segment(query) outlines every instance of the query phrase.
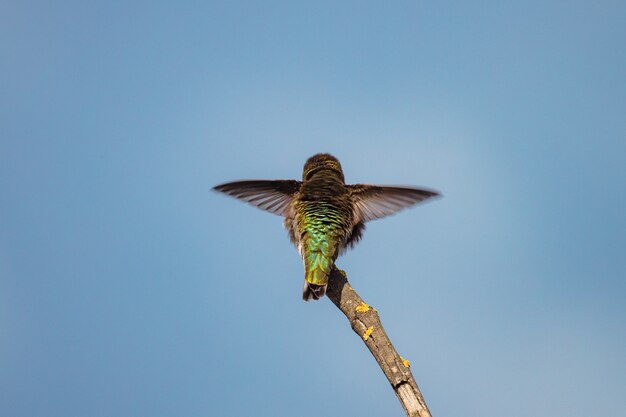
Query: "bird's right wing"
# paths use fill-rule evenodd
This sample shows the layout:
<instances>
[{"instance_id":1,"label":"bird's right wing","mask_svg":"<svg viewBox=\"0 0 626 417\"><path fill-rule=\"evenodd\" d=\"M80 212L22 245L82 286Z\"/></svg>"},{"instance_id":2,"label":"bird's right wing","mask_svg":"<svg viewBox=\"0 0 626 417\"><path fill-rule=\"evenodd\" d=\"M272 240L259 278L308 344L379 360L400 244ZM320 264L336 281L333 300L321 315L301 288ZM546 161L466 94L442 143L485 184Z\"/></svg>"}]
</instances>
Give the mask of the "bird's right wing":
<instances>
[{"instance_id":1,"label":"bird's right wing","mask_svg":"<svg viewBox=\"0 0 626 417\"><path fill-rule=\"evenodd\" d=\"M294 180L246 180L227 183L216 186L213 189L249 203L257 207L277 215L284 216L291 203L294 196L300 189L301 182Z\"/></svg>"}]
</instances>

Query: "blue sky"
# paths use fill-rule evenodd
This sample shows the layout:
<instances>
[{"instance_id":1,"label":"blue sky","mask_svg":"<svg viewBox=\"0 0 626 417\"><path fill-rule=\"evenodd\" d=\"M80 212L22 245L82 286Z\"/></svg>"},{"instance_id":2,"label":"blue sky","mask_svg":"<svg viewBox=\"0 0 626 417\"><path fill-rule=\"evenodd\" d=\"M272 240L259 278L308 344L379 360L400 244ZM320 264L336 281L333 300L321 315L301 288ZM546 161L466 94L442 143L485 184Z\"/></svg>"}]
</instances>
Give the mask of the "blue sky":
<instances>
[{"instance_id":1,"label":"blue sky","mask_svg":"<svg viewBox=\"0 0 626 417\"><path fill-rule=\"evenodd\" d=\"M408 359L434 416L562 416L619 415L626 407L626 117L626 7L623 2L361 2L72 2L8 1L0 7L0 416L363 416L402 415L401 408L373 359L330 301L301 302L302 264L277 217L211 192L211 186L230 180L252 178L299 178L304 160L316 152L331 152L341 160L348 182L429 186L443 192L444 198L369 225L362 243L337 262L363 297L378 309L397 350Z\"/></svg>"}]
</instances>

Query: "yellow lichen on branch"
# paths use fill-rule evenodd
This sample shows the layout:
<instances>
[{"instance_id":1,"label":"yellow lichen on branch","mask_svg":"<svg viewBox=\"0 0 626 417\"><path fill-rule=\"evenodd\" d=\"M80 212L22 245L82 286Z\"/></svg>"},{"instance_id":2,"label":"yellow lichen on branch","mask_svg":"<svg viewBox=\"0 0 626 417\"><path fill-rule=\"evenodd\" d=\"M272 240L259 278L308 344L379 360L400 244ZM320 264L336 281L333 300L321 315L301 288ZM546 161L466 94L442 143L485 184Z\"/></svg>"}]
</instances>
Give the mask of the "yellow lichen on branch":
<instances>
[{"instance_id":1,"label":"yellow lichen on branch","mask_svg":"<svg viewBox=\"0 0 626 417\"><path fill-rule=\"evenodd\" d=\"M369 327L365 332L362 337L364 341L367 341L370 336L374 330L374 329L373 325L372 327Z\"/></svg>"},{"instance_id":2,"label":"yellow lichen on branch","mask_svg":"<svg viewBox=\"0 0 626 417\"><path fill-rule=\"evenodd\" d=\"M401 356L400 357L400 358L402 362L405 367L410 368L410 361L409 361Z\"/></svg>"},{"instance_id":3,"label":"yellow lichen on branch","mask_svg":"<svg viewBox=\"0 0 626 417\"><path fill-rule=\"evenodd\" d=\"M359 313L364 313L370 310L370 306L364 302L363 302L355 308L355 311Z\"/></svg>"}]
</instances>

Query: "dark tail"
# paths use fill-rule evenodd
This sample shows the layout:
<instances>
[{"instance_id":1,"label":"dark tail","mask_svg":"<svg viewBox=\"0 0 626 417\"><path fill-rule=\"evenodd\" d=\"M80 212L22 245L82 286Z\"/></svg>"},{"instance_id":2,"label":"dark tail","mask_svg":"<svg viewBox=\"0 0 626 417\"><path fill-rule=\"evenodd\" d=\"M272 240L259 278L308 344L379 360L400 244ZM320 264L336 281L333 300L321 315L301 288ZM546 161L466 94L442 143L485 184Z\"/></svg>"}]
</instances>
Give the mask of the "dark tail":
<instances>
[{"instance_id":1,"label":"dark tail","mask_svg":"<svg viewBox=\"0 0 626 417\"><path fill-rule=\"evenodd\" d=\"M325 295L327 286L327 284L323 285L318 285L310 283L305 280L303 288L303 300L307 301L314 300L318 300Z\"/></svg>"}]
</instances>

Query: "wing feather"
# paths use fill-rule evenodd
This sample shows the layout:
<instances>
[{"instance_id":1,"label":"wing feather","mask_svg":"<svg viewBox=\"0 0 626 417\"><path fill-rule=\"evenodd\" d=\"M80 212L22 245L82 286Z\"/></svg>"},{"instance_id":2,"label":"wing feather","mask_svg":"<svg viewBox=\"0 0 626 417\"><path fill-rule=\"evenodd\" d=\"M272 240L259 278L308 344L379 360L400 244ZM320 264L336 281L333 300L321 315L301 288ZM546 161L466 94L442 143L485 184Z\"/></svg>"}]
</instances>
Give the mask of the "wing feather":
<instances>
[{"instance_id":1,"label":"wing feather","mask_svg":"<svg viewBox=\"0 0 626 417\"><path fill-rule=\"evenodd\" d=\"M295 194L299 191L301 183L295 180L245 180L222 184L214 187L213 189L244 201L262 209L277 215L284 216Z\"/></svg>"},{"instance_id":2,"label":"wing feather","mask_svg":"<svg viewBox=\"0 0 626 417\"><path fill-rule=\"evenodd\" d=\"M365 222L385 217L428 199L440 195L436 191L420 188L356 184L347 186L350 191L354 203L355 223L361 222Z\"/></svg>"}]
</instances>

